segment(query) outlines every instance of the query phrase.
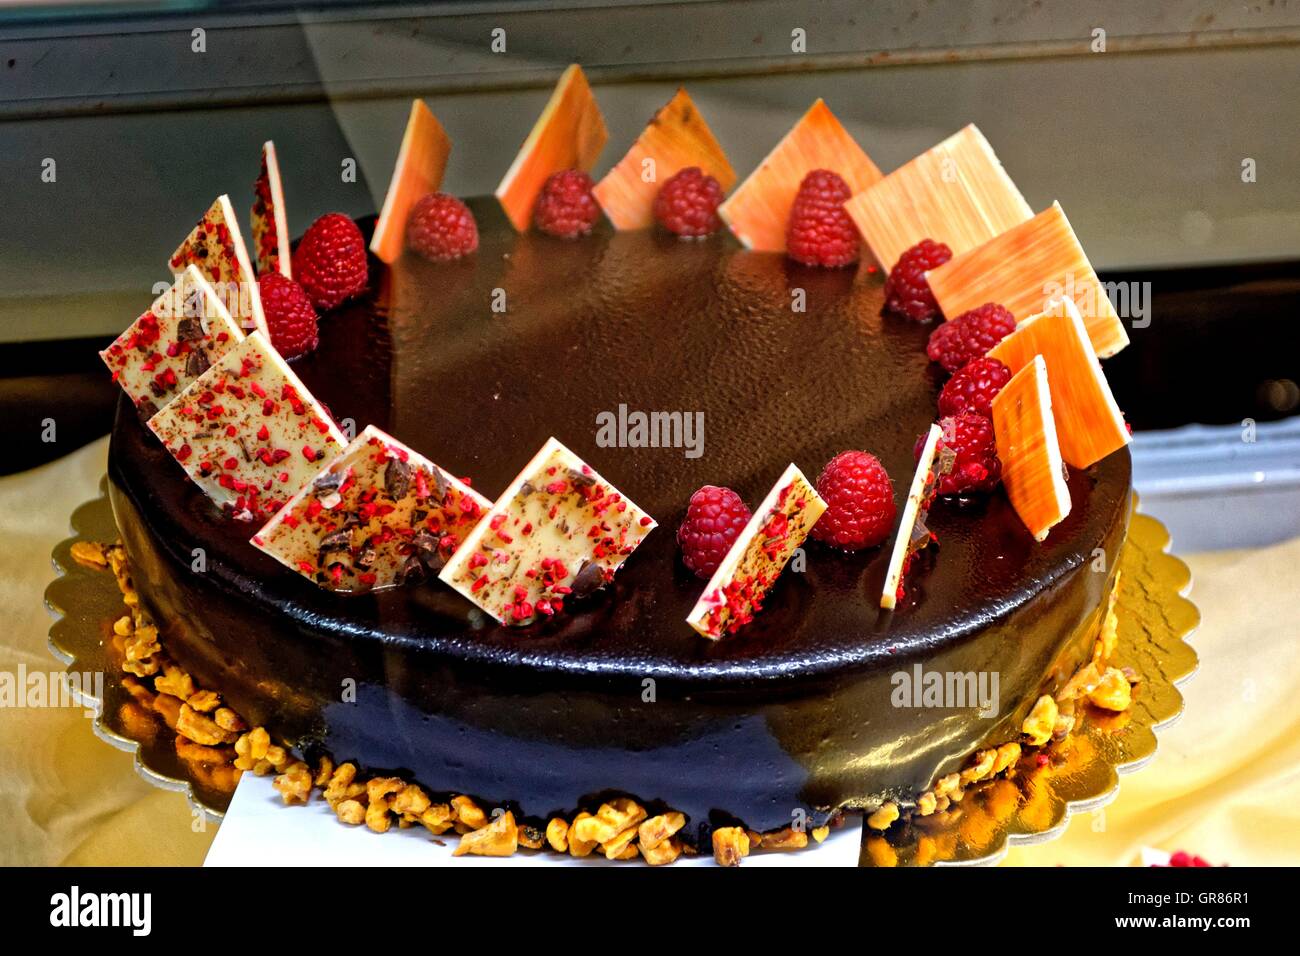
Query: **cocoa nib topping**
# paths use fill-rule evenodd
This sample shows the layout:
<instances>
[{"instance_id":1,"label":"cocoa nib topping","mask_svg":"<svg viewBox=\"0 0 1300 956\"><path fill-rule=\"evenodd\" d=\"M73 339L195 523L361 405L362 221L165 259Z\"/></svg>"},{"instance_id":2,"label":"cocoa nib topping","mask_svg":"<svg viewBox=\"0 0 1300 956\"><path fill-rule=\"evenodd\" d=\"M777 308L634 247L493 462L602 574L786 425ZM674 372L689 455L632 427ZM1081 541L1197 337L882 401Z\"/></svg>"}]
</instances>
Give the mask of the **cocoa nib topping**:
<instances>
[{"instance_id":1,"label":"cocoa nib topping","mask_svg":"<svg viewBox=\"0 0 1300 956\"><path fill-rule=\"evenodd\" d=\"M147 420L157 413L159 407L151 399L143 398L137 404L137 409L142 418Z\"/></svg>"},{"instance_id":2,"label":"cocoa nib topping","mask_svg":"<svg viewBox=\"0 0 1300 956\"><path fill-rule=\"evenodd\" d=\"M411 540L414 551L413 557L418 558L425 568L432 572L440 570L445 565L445 558L439 548L439 539L427 531L421 531Z\"/></svg>"},{"instance_id":3,"label":"cocoa nib topping","mask_svg":"<svg viewBox=\"0 0 1300 956\"><path fill-rule=\"evenodd\" d=\"M409 490L411 481L411 469L409 464L399 458L394 457L389 460L385 472L385 491L389 498L396 501L404 498Z\"/></svg>"},{"instance_id":4,"label":"cocoa nib topping","mask_svg":"<svg viewBox=\"0 0 1300 956\"><path fill-rule=\"evenodd\" d=\"M574 469L566 469L567 476L575 487L582 487L595 485L595 477Z\"/></svg>"},{"instance_id":5,"label":"cocoa nib topping","mask_svg":"<svg viewBox=\"0 0 1300 956\"><path fill-rule=\"evenodd\" d=\"M519 491L519 496L525 498L531 495L536 491L535 487L531 482L526 480L521 485Z\"/></svg>"},{"instance_id":6,"label":"cocoa nib topping","mask_svg":"<svg viewBox=\"0 0 1300 956\"><path fill-rule=\"evenodd\" d=\"M603 570L600 565L594 562L584 560L583 564L571 583L571 597L578 599L588 596L606 584Z\"/></svg>"},{"instance_id":7,"label":"cocoa nib topping","mask_svg":"<svg viewBox=\"0 0 1300 956\"><path fill-rule=\"evenodd\" d=\"M350 550L350 532L346 529L341 529L324 537L320 542L319 549L322 554L334 553Z\"/></svg>"},{"instance_id":8,"label":"cocoa nib topping","mask_svg":"<svg viewBox=\"0 0 1300 956\"><path fill-rule=\"evenodd\" d=\"M202 339L204 335L202 324L198 319L186 317L179 320L176 329L177 340L182 343L196 341Z\"/></svg>"},{"instance_id":9,"label":"cocoa nib topping","mask_svg":"<svg viewBox=\"0 0 1300 956\"><path fill-rule=\"evenodd\" d=\"M210 366L210 362L206 353L201 349L196 349L189 353L186 362L186 375L192 377L196 378L206 372Z\"/></svg>"},{"instance_id":10,"label":"cocoa nib topping","mask_svg":"<svg viewBox=\"0 0 1300 956\"><path fill-rule=\"evenodd\" d=\"M335 491L340 487L343 481L343 473L331 471L323 474L316 478L312 485L315 490L324 492Z\"/></svg>"}]
</instances>

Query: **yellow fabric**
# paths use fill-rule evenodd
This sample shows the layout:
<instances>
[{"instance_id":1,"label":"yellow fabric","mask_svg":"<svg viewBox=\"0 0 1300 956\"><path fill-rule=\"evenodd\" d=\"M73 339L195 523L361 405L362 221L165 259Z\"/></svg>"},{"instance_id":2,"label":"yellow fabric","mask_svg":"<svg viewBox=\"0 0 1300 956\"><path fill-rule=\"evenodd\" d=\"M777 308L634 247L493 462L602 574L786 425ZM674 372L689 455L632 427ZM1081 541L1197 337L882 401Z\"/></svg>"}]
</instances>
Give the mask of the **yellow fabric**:
<instances>
[{"instance_id":1,"label":"yellow fabric","mask_svg":"<svg viewBox=\"0 0 1300 956\"><path fill-rule=\"evenodd\" d=\"M1152 765L1122 779L1119 798L1103 810L1074 819L1064 837L1044 845L1012 849L1007 863L1019 865L1127 865L1135 862L1141 846L1193 850L1213 862L1237 865L1294 863L1300 856L1300 648L1297 639L1300 538L1271 548L1186 556L1194 581L1192 596L1204 619L1191 641L1201 657L1200 671L1184 689L1188 705L1180 722L1160 733L1160 749ZM0 864L191 865L202 862L216 827L201 829L182 795L157 790L135 774L130 757L98 740L80 709L0 709ZM7 628L0 632L0 671L53 671L59 666L45 649L49 620L41 595L52 575L49 552L68 532L70 514L78 504L95 496L105 463L106 441L100 441L45 467L0 480L0 602Z\"/></svg>"}]
</instances>

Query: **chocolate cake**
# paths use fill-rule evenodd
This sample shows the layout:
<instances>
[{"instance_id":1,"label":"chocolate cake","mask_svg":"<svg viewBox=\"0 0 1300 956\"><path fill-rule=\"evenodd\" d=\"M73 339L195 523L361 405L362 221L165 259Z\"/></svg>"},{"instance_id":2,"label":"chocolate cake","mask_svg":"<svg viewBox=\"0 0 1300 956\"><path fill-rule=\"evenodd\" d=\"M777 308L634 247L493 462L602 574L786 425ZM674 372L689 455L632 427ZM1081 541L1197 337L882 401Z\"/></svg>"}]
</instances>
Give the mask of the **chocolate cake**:
<instances>
[{"instance_id":1,"label":"chocolate cake","mask_svg":"<svg viewBox=\"0 0 1300 956\"><path fill-rule=\"evenodd\" d=\"M693 491L705 484L727 485L756 503L791 461L812 475L840 450L864 447L881 459L901 497L914 470L914 443L933 421L942 372L925 355L930 326L881 314L883 277L874 270L801 268L780 254L747 251L727 232L687 242L654 230L616 232L604 224L578 242L515 231L493 200L471 201L482 241L475 256L437 265L407 253L389 267L372 259L368 294L322 316L319 347L292 367L341 425L378 426L495 499L534 450L555 435L660 523L607 587L526 628L502 626L437 579L371 594L332 594L252 547L250 524L232 520L188 478L123 397L110 450L111 498L139 596L164 633L169 656L243 715L309 758L322 753L421 783L430 793L464 794L542 824L620 794L687 814L683 838L696 844L714 827L739 824L759 832L787 827L801 810L818 825L837 811L909 803L981 747L1016 740L1035 700L1058 689L1093 654L1130 508L1130 457L1124 448L1069 476L1070 514L1039 544L1001 493L935 501L926 522L939 540L908 568L903 598L892 613L879 610L889 545L848 554L808 540L804 567L781 575L752 623L719 641L704 640L684 622L703 585L682 564L673 535ZM897 676L925 672L992 674L999 680L994 709L896 706ZM692 447L601 446L597 416L702 412L703 430Z\"/></svg>"}]
</instances>

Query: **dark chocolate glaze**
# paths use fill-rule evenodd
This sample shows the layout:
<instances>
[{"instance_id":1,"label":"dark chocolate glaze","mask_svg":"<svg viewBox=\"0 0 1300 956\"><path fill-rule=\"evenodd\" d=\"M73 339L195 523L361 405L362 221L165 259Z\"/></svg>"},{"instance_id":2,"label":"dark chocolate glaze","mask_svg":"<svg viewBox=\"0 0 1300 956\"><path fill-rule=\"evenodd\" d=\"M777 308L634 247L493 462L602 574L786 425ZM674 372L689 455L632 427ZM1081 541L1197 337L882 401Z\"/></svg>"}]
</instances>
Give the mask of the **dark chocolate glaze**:
<instances>
[{"instance_id":1,"label":"dark chocolate glaze","mask_svg":"<svg viewBox=\"0 0 1300 956\"><path fill-rule=\"evenodd\" d=\"M981 744L1011 739L1037 693L1061 682L1089 653L1112 574L1093 570L1098 548L1110 570L1126 531L1131 463L1126 449L1069 478L1073 513L1036 545L1001 492L972 503L938 502L929 520L941 543L918 558L897 612L877 610L889 546L846 555L809 541L806 572L783 574L754 623L718 643L702 639L683 621L704 586L679 563L674 535L691 493L703 483L727 484L755 504L792 460L814 480L824 462L845 448L866 448L882 458L901 500L912 475L914 440L932 421L940 379L923 352L929 327L880 316L882 279L867 270L804 270L775 255L745 252L728 236L684 242L655 232L597 234L575 242L513 233L493 203L477 201L482 247L467 261L436 266L408 255L390 270L372 267L371 295L323 318L320 348L294 367L337 418L379 425L494 498L550 434L567 444L661 523L606 590L550 621L523 629L501 628L439 582L351 598L319 590L246 543L254 528L223 518L122 402L109 455L113 502L141 595L162 624L169 653L238 710L307 753L323 750L376 771L402 771L433 790L462 793L542 819L616 790L687 813L693 837L718 821L737 819L758 830L785 826L800 808L819 820L832 810L914 795ZM681 448L598 448L597 415L622 403L631 410L704 412L703 455L689 459ZM999 713L894 707L892 677L919 662L928 670L997 673ZM195 548L202 548L207 570L194 572Z\"/></svg>"}]
</instances>

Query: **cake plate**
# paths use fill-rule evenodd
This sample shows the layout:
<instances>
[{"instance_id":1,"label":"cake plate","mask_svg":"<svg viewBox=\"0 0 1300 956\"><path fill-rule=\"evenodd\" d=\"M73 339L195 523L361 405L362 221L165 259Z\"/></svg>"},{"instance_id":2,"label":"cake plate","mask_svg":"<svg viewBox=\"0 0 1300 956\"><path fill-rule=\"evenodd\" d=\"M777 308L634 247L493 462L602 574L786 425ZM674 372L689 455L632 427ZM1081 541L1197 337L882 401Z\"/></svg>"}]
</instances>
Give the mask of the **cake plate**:
<instances>
[{"instance_id":1,"label":"cake plate","mask_svg":"<svg viewBox=\"0 0 1300 956\"><path fill-rule=\"evenodd\" d=\"M1184 641L1200 620L1195 606L1184 597L1191 585L1187 565L1167 552L1169 534L1158 520L1135 509L1119 559L1118 646L1111 663L1135 670L1139 676L1130 709L1117 715L1085 706L1075 712L1079 719L1073 734L1047 748L1038 759L1023 760L1010 775L976 784L946 812L898 822L883 836L865 828L860 862L863 866L993 864L1004 856L1009 846L1045 842L1063 834L1072 814L1095 811L1116 798L1119 776L1139 769L1155 757L1157 732L1180 716L1183 704L1178 685L1192 676L1198 664L1195 652ZM49 636L49 649L71 672L104 674L102 700L88 696L97 682L79 681L81 702L95 713L93 731L108 744L133 754L135 769L152 785L184 793L192 807L219 821L229 805L241 772L228 765L207 763L178 752L174 733L156 713L138 704L122 680L121 660L113 643L113 623L126 612L113 574L81 565L71 555L76 542L112 543L119 537L102 479L99 497L78 507L71 517L73 536L61 542L51 555L58 575L45 591L46 604L55 618Z\"/></svg>"}]
</instances>

